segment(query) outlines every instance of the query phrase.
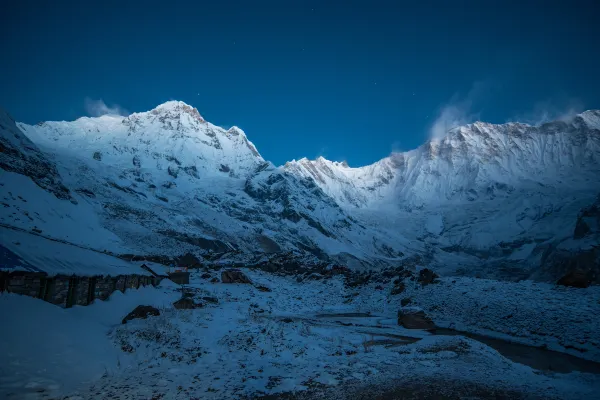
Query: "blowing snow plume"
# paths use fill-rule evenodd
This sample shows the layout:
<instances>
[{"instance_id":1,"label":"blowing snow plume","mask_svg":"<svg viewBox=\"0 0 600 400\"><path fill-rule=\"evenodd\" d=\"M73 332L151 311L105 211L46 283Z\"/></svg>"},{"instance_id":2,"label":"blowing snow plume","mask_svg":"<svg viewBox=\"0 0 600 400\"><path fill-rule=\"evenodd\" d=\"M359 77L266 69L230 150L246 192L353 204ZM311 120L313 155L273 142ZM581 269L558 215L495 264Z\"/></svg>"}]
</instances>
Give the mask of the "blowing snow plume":
<instances>
[{"instance_id":1,"label":"blowing snow plume","mask_svg":"<svg viewBox=\"0 0 600 400\"><path fill-rule=\"evenodd\" d=\"M437 117L429 129L429 139L439 139L445 136L446 133L453 128L473 122L479 117L479 113L474 113L472 110L474 102L481 97L482 93L488 88L488 84L481 82L476 82L472 87L465 97L461 97L459 93L455 93L451 98L449 102L440 108Z\"/></svg>"},{"instance_id":2,"label":"blowing snow plume","mask_svg":"<svg viewBox=\"0 0 600 400\"><path fill-rule=\"evenodd\" d=\"M538 126L548 122L560 120L561 121L565 121L569 120L576 115L584 111L584 106L582 101L576 98L567 98L569 99L558 100L548 99L550 100L541 101L536 103L531 111L521 114L516 115L508 120L507 122L521 122L536 126Z\"/></svg>"},{"instance_id":3,"label":"blowing snow plume","mask_svg":"<svg viewBox=\"0 0 600 400\"><path fill-rule=\"evenodd\" d=\"M130 113L128 111L118 105L114 104L110 107L106 105L103 99L95 100L88 97L84 99L84 105L86 112L89 116L96 117L104 115L113 115L126 116Z\"/></svg>"}]
</instances>

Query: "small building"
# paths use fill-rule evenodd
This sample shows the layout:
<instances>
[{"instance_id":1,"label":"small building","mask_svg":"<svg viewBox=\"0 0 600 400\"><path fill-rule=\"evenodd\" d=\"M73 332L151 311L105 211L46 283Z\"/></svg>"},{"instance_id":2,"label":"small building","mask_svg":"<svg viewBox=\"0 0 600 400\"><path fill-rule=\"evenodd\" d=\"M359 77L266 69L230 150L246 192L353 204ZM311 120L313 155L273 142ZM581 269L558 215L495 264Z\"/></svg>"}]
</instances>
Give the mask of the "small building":
<instances>
[{"instance_id":1,"label":"small building","mask_svg":"<svg viewBox=\"0 0 600 400\"><path fill-rule=\"evenodd\" d=\"M97 299L106 300L116 289L124 292L129 289L135 289L144 286L157 284L162 278L152 273L150 267L140 262L129 262L101 252L51 240L35 235L0 227L0 292L11 292L38 298L66 308L76 305L87 305Z\"/></svg>"}]
</instances>

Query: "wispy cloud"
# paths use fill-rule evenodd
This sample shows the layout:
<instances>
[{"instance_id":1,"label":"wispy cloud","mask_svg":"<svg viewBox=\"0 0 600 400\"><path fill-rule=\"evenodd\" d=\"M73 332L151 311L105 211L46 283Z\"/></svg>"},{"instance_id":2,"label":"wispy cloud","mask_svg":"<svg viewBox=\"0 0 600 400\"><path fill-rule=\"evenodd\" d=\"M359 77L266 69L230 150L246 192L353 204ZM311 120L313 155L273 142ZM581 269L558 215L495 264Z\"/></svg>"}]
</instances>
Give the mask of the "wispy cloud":
<instances>
[{"instance_id":1,"label":"wispy cloud","mask_svg":"<svg viewBox=\"0 0 600 400\"><path fill-rule=\"evenodd\" d=\"M321 157L327 158L328 148L329 147L324 146L320 148L317 154L316 158Z\"/></svg>"},{"instance_id":2,"label":"wispy cloud","mask_svg":"<svg viewBox=\"0 0 600 400\"><path fill-rule=\"evenodd\" d=\"M479 113L473 112L474 104L481 99L490 88L489 82L475 82L469 92L464 96L459 93L455 93L448 102L439 108L436 118L429 128L429 135L430 139L438 139L444 137L448 131L455 127L467 124L472 122L479 118Z\"/></svg>"},{"instance_id":3,"label":"wispy cloud","mask_svg":"<svg viewBox=\"0 0 600 400\"><path fill-rule=\"evenodd\" d=\"M535 103L532 110L519 114L517 114L507 120L507 122L520 122L532 125L540 125L547 122L559 120L569 120L575 115L583 111L584 111L584 104L580 99L574 98L568 98L564 99L549 99Z\"/></svg>"},{"instance_id":4,"label":"wispy cloud","mask_svg":"<svg viewBox=\"0 0 600 400\"><path fill-rule=\"evenodd\" d=\"M391 153L400 153L405 151L406 150L400 140L397 140L393 142L391 146Z\"/></svg>"},{"instance_id":5,"label":"wispy cloud","mask_svg":"<svg viewBox=\"0 0 600 400\"><path fill-rule=\"evenodd\" d=\"M96 117L104 115L116 115L125 116L130 115L128 111L115 103L111 106L107 106L102 99L95 100L88 97L86 97L84 101L84 106L87 114L93 117Z\"/></svg>"}]
</instances>

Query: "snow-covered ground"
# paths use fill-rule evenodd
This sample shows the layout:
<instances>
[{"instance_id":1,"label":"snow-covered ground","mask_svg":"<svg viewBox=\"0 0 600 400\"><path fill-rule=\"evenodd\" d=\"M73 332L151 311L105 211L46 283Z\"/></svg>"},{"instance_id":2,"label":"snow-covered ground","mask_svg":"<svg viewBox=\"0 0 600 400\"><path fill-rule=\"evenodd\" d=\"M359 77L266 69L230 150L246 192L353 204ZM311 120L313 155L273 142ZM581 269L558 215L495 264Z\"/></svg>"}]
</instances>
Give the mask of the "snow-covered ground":
<instances>
[{"instance_id":1,"label":"snow-covered ground","mask_svg":"<svg viewBox=\"0 0 600 400\"><path fill-rule=\"evenodd\" d=\"M428 285L423 287L419 284L408 285L406 292L396 297L401 298L410 298L427 312L434 320L437 326L486 335L535 346L543 346L580 357L600 362L600 310L600 287L592 286L586 289L579 289L529 281L515 283L473 278L442 278L439 283Z\"/></svg>"},{"instance_id":2,"label":"snow-covered ground","mask_svg":"<svg viewBox=\"0 0 600 400\"><path fill-rule=\"evenodd\" d=\"M467 280L445 281L419 289L410 287L400 296L390 296L388 287L378 291L373 283L359 288L346 288L342 277L299 282L293 277L282 277L256 271L245 271L254 285L211 283L206 271L194 271L189 289L204 306L193 310L176 310L170 304L181 296L178 286L166 281L159 287L116 293L106 302L64 310L35 299L8 294L0 295L3 328L0 332L0 398L67 398L71 399L118 398L221 399L309 389L324 385L331 388L333 398L348 397L347 388L422 380L428 385L450 381L548 398L598 398L600 375L577 372L563 374L537 371L525 365L514 363L484 344L459 336L438 336L422 331L408 330L396 325L400 299L406 295L430 314L438 324L451 320L468 330L503 328L502 321L494 325L468 318L473 300L457 295ZM598 338L597 321L592 317L600 312L596 288L583 290L577 302L568 290L553 292L551 286L473 281L468 286L490 309L490 321L501 317L498 310L512 302L515 322L525 318L536 306L542 319L546 308L558 319L555 325L541 325L541 329L555 329L561 321L573 327L556 332L566 341L578 341L577 331L591 333L593 341ZM161 316L119 323L127 313L140 304L158 306ZM428 311L434 304L446 310ZM598 360L593 348L588 347L588 353ZM548 345L556 340L548 335ZM272 291L258 290L261 285ZM426 301L431 296L438 296L436 300ZM221 275L211 270L211 277ZM44 329L43 341L38 333Z\"/></svg>"}]
</instances>

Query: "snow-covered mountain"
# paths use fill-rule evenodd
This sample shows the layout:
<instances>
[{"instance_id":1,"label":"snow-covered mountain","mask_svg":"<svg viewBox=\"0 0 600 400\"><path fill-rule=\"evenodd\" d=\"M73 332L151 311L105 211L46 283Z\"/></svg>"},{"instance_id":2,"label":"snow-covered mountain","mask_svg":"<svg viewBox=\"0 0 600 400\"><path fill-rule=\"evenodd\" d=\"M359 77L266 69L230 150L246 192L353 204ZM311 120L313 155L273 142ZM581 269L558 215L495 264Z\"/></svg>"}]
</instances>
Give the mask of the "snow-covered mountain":
<instances>
[{"instance_id":1,"label":"snow-covered mountain","mask_svg":"<svg viewBox=\"0 0 600 400\"><path fill-rule=\"evenodd\" d=\"M226 253L230 259L255 260L266 254L292 251L323 260L341 262L356 268L396 265L417 259L446 273L491 276L513 279L533 276L553 280L555 275L541 274L553 249L572 238L580 211L594 202L600 190L600 111L588 111L569 120L534 126L515 123L496 125L479 122L451 130L442 140L432 140L417 149L404 153L395 153L371 165L357 168L323 159L291 161L279 168L264 160L240 128L223 129L206 122L196 109L182 102L171 101L152 110L123 117L110 115L67 122L46 122L33 126L14 122L4 115L0 132L4 149L9 138L19 136L19 142L11 141L11 146L25 152L35 143L53 181L64 187L71 201L61 197L25 173L26 168L14 169L0 157L0 192L4 206L0 213L0 223L13 227L41 230L45 235L121 254L166 255Z\"/></svg>"}]
</instances>

